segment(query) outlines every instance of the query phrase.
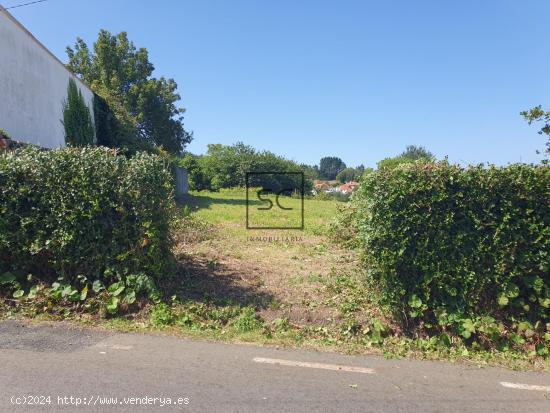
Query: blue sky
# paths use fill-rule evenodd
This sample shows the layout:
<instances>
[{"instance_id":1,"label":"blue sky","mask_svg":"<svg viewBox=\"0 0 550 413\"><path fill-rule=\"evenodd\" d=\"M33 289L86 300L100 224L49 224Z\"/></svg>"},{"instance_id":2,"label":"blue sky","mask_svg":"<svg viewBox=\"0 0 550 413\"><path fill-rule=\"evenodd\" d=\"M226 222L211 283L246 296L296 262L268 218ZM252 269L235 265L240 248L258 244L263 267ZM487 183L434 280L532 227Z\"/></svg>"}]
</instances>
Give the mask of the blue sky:
<instances>
[{"instance_id":1,"label":"blue sky","mask_svg":"<svg viewBox=\"0 0 550 413\"><path fill-rule=\"evenodd\" d=\"M540 104L550 107L550 24L550 2L544 0L398 1L219 1L55 0L10 11L58 57L66 62L65 48L79 35L91 45L102 27L112 32L126 31L137 46L148 48L157 76L172 77L177 81L186 112L185 127L193 131L195 138L189 149L195 153L205 153L208 142L230 144L240 140L257 148L270 150L300 162L315 163L324 155L340 156L349 166L373 166L382 158L399 154L407 144L423 145L441 158L447 155L452 162L469 163L489 162L503 165L512 162L536 162L542 158L534 152L544 147L544 140L518 116L521 110ZM5 8L25 1L21 0L1 0Z\"/></svg>"}]
</instances>

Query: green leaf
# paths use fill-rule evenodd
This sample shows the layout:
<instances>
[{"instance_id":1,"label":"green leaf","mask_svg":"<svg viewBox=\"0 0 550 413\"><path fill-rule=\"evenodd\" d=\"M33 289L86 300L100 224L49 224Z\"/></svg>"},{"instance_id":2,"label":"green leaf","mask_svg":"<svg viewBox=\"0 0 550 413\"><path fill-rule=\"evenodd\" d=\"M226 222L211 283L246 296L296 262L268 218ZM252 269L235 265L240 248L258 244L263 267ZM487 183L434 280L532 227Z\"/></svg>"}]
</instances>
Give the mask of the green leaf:
<instances>
[{"instance_id":1,"label":"green leaf","mask_svg":"<svg viewBox=\"0 0 550 413\"><path fill-rule=\"evenodd\" d=\"M536 345L536 351L538 355L543 356L548 356L549 352L549 346L543 343L539 343L541 344Z\"/></svg>"},{"instance_id":2,"label":"green leaf","mask_svg":"<svg viewBox=\"0 0 550 413\"><path fill-rule=\"evenodd\" d=\"M413 294L409 299L408 304L413 308L418 308L422 307L422 300L415 294Z\"/></svg>"},{"instance_id":3,"label":"green leaf","mask_svg":"<svg viewBox=\"0 0 550 413\"><path fill-rule=\"evenodd\" d=\"M106 306L107 311L111 314L115 314L117 312L118 308L119 301L118 297L114 296L111 296Z\"/></svg>"},{"instance_id":4,"label":"green leaf","mask_svg":"<svg viewBox=\"0 0 550 413\"><path fill-rule=\"evenodd\" d=\"M61 293L61 295L63 298L67 298L68 297L72 294L73 290L73 289L70 285L66 285L63 289Z\"/></svg>"},{"instance_id":5,"label":"green leaf","mask_svg":"<svg viewBox=\"0 0 550 413\"><path fill-rule=\"evenodd\" d=\"M476 331L475 326L472 320L470 319L464 319L462 323L462 327L463 331L462 330L461 335L465 338L470 338L472 334Z\"/></svg>"},{"instance_id":6,"label":"green leaf","mask_svg":"<svg viewBox=\"0 0 550 413\"><path fill-rule=\"evenodd\" d=\"M501 306L506 306L509 302L509 298L504 295L501 295L498 299L498 304Z\"/></svg>"},{"instance_id":7,"label":"green leaf","mask_svg":"<svg viewBox=\"0 0 550 413\"><path fill-rule=\"evenodd\" d=\"M85 285L83 289L81 291L80 295L80 299L81 301L85 301L87 297L88 291L88 285Z\"/></svg>"},{"instance_id":8,"label":"green leaf","mask_svg":"<svg viewBox=\"0 0 550 413\"><path fill-rule=\"evenodd\" d=\"M92 289L95 293L99 293L100 291L104 289L104 287L100 280L95 280L92 285Z\"/></svg>"},{"instance_id":9,"label":"green leaf","mask_svg":"<svg viewBox=\"0 0 550 413\"><path fill-rule=\"evenodd\" d=\"M79 292L76 288L72 288L71 286L71 290L67 297L68 300L74 302L79 301L81 297L80 293Z\"/></svg>"},{"instance_id":10,"label":"green leaf","mask_svg":"<svg viewBox=\"0 0 550 413\"><path fill-rule=\"evenodd\" d=\"M444 333L439 336L439 343L447 347L450 347L452 343L450 338L448 334Z\"/></svg>"},{"instance_id":11,"label":"green leaf","mask_svg":"<svg viewBox=\"0 0 550 413\"><path fill-rule=\"evenodd\" d=\"M518 332L525 331L533 328L532 324L526 321L524 321L519 323L517 328Z\"/></svg>"},{"instance_id":12,"label":"green leaf","mask_svg":"<svg viewBox=\"0 0 550 413\"><path fill-rule=\"evenodd\" d=\"M14 299L15 298L19 298L23 296L24 294L24 290L20 289L16 290L13 294Z\"/></svg>"},{"instance_id":13,"label":"green leaf","mask_svg":"<svg viewBox=\"0 0 550 413\"><path fill-rule=\"evenodd\" d=\"M506 286L505 291L506 289L505 295L509 298L515 298L519 296L520 290L518 286L512 283L508 283Z\"/></svg>"},{"instance_id":14,"label":"green leaf","mask_svg":"<svg viewBox=\"0 0 550 413\"><path fill-rule=\"evenodd\" d=\"M38 291L38 286L35 285L30 288L28 296L29 299L33 299L35 298Z\"/></svg>"},{"instance_id":15,"label":"green leaf","mask_svg":"<svg viewBox=\"0 0 550 413\"><path fill-rule=\"evenodd\" d=\"M123 303L128 304L133 304L136 300L136 294L134 290L127 290L123 300Z\"/></svg>"},{"instance_id":16,"label":"green leaf","mask_svg":"<svg viewBox=\"0 0 550 413\"><path fill-rule=\"evenodd\" d=\"M467 330L463 330L461 333L462 336L467 339L471 337L471 332Z\"/></svg>"},{"instance_id":17,"label":"green leaf","mask_svg":"<svg viewBox=\"0 0 550 413\"><path fill-rule=\"evenodd\" d=\"M117 296L121 294L124 291L125 287L124 283L122 282L116 282L118 283L114 283L108 287L108 289L109 293L113 296Z\"/></svg>"}]
</instances>

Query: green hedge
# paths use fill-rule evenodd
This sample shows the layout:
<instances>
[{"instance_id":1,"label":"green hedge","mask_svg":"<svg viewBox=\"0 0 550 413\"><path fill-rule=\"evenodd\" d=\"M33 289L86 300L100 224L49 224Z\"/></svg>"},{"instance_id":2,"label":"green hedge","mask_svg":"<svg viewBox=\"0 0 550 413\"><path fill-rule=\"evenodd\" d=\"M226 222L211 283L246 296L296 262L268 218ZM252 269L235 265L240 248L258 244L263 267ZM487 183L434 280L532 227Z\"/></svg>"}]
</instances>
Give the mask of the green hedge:
<instances>
[{"instance_id":1,"label":"green hedge","mask_svg":"<svg viewBox=\"0 0 550 413\"><path fill-rule=\"evenodd\" d=\"M546 331L550 318L550 168L545 166L515 165L500 168L482 166L463 168L442 162L437 164L421 164L403 165L394 170L382 170L367 176L354 198L359 212L358 225L361 243L365 252L365 263L372 278L380 286L384 301L392 306L406 324L445 327L455 323L459 332L467 339L486 324L504 323L507 329ZM504 330L502 324L496 329Z\"/></svg>"},{"instance_id":2,"label":"green hedge","mask_svg":"<svg viewBox=\"0 0 550 413\"><path fill-rule=\"evenodd\" d=\"M170 257L169 221L173 206L172 177L164 161L153 155L139 154L129 159L105 148L73 148L47 151L34 148L26 148L0 154L0 274L8 272L23 278L29 274L46 281L61 278L70 284L83 276L91 281L98 280L109 284L132 274L139 272L157 278L163 274Z\"/></svg>"}]
</instances>

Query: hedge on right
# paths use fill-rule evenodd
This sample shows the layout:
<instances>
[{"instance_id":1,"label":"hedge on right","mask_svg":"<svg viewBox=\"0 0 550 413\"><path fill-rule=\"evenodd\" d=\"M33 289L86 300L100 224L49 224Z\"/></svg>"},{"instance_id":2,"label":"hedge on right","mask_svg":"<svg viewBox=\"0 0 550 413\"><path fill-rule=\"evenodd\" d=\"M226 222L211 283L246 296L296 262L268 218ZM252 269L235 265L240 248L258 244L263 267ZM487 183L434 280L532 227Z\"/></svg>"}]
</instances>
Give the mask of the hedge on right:
<instances>
[{"instance_id":1,"label":"hedge on right","mask_svg":"<svg viewBox=\"0 0 550 413\"><path fill-rule=\"evenodd\" d=\"M540 354L547 354L550 340L550 167L520 164L504 167L461 167L443 162L434 164L415 164L403 165L393 170L381 170L368 176L354 197L359 213L357 225L367 268L371 277L380 287L384 301L392 307L407 327L456 332L468 340L507 336L519 344L531 342Z\"/></svg>"}]
</instances>

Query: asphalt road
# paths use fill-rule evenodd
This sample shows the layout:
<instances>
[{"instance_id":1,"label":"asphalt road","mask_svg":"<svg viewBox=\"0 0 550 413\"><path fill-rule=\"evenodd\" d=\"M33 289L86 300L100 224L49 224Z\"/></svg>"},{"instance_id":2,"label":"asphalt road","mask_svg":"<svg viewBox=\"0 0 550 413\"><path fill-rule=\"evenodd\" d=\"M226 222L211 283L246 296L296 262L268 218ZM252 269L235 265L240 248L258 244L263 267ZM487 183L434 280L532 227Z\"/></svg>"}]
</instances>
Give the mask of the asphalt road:
<instances>
[{"instance_id":1,"label":"asphalt road","mask_svg":"<svg viewBox=\"0 0 550 413\"><path fill-rule=\"evenodd\" d=\"M383 359L375 356L346 356L326 353L202 342L168 337L132 334L119 334L69 328L59 325L32 326L12 321L0 322L0 412L54 411L73 412L166 412L177 411L200 412L432 412L550 412L550 375L546 373L518 372L493 368L482 369L451 363Z\"/></svg>"}]
</instances>

